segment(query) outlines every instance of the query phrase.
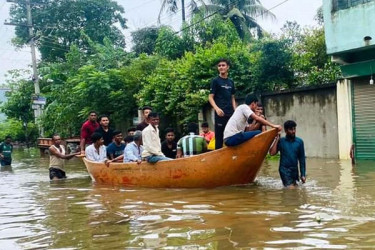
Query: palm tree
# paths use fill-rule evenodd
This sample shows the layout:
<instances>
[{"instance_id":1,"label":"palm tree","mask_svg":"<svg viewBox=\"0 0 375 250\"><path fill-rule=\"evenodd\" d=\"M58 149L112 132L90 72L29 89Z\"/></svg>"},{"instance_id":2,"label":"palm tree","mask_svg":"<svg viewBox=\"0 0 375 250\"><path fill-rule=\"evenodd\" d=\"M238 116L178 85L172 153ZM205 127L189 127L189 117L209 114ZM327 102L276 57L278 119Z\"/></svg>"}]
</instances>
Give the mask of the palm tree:
<instances>
[{"instance_id":1,"label":"palm tree","mask_svg":"<svg viewBox=\"0 0 375 250\"><path fill-rule=\"evenodd\" d=\"M158 17L158 21L160 24L160 18L162 13L168 5L168 10L173 13L176 13L178 10L178 0L162 0L162 3ZM182 20L183 24L186 20L185 7L185 0L179 0L181 1L182 16ZM193 0L191 0L190 3L190 8L192 11L196 11L198 8L198 6L197 1ZM204 1L202 0L197 0L203 5L205 5Z\"/></svg>"},{"instance_id":2,"label":"palm tree","mask_svg":"<svg viewBox=\"0 0 375 250\"><path fill-rule=\"evenodd\" d=\"M275 19L275 15L268 10L263 6L259 0L209 0L211 3L204 6L203 10L206 15L210 15L214 13L217 13L226 18L230 19L235 26L239 35L243 39L248 39L251 37L250 30L252 29L256 29L258 36L262 36L262 32L263 30L256 20L258 17Z\"/></svg>"}]
</instances>

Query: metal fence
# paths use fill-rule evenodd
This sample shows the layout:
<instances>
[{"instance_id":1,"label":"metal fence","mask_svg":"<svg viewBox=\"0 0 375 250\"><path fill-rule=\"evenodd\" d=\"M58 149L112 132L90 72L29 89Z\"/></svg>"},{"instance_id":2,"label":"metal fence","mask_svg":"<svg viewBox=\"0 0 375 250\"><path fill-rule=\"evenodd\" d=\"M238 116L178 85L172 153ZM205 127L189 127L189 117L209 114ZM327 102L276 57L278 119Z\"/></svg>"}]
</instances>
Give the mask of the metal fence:
<instances>
[{"instance_id":1,"label":"metal fence","mask_svg":"<svg viewBox=\"0 0 375 250\"><path fill-rule=\"evenodd\" d=\"M333 11L335 11L345 9L352 7L369 2L375 1L375 0L333 0Z\"/></svg>"}]
</instances>

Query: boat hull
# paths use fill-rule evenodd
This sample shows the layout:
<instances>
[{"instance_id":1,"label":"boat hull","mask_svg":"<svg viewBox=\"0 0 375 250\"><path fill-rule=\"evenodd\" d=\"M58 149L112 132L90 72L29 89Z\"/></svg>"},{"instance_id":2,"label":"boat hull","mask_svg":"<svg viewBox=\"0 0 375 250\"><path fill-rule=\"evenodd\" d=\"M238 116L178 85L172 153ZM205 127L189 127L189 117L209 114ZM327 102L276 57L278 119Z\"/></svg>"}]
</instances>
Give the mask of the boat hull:
<instances>
[{"instance_id":1,"label":"boat hull","mask_svg":"<svg viewBox=\"0 0 375 250\"><path fill-rule=\"evenodd\" d=\"M108 167L103 163L93 162L82 158L91 177L96 183L105 184L137 187L160 188L210 188L222 186L246 184L254 181L271 144L278 132L273 129L260 134L248 141L240 145L232 147L227 147L195 156L168 161L161 161L155 164L144 162L140 164L132 163L111 163Z\"/></svg>"}]
</instances>

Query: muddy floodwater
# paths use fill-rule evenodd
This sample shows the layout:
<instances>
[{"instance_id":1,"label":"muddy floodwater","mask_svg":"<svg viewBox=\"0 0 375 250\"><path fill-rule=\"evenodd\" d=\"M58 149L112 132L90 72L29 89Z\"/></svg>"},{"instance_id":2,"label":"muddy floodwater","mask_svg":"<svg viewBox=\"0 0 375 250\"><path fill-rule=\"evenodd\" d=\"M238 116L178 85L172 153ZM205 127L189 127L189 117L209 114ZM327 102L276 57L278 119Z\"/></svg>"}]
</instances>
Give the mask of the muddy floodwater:
<instances>
[{"instance_id":1,"label":"muddy floodwater","mask_svg":"<svg viewBox=\"0 0 375 250\"><path fill-rule=\"evenodd\" d=\"M284 189L278 177L278 161L266 161L255 183L242 186L207 189L154 189L130 188L96 185L90 179L80 159L73 159L67 165L67 180L51 183L48 177L48 157L40 158L38 150L17 150L14 154L14 163L12 168L1 168L0 177L0 249L205 249L290 248L309 249L313 248L336 249L348 248L353 249L375 247L375 162L361 162L353 168L349 161L340 161L336 159L307 159L307 184L293 190Z\"/></svg>"}]
</instances>

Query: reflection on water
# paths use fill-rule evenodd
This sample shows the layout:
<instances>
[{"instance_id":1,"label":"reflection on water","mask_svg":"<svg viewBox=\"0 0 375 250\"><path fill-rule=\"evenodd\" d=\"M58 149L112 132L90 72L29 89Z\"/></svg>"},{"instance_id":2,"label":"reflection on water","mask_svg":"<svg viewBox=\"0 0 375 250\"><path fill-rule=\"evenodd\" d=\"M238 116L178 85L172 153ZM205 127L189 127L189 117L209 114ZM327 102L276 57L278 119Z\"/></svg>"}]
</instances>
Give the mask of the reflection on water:
<instances>
[{"instance_id":1,"label":"reflection on water","mask_svg":"<svg viewBox=\"0 0 375 250\"><path fill-rule=\"evenodd\" d=\"M277 168L278 163L273 161L265 163L256 183L243 186L208 189L147 189L93 185L80 159L72 159L67 166L67 181L50 182L48 175L48 158L39 158L38 151L16 151L13 167L0 170L0 249L122 249L127 248L202 249L261 248L362 248L375 246L375 220L375 181L374 162L361 162L353 169L349 161L318 159L308 159L308 182L295 190L284 189L279 178Z\"/></svg>"}]
</instances>

